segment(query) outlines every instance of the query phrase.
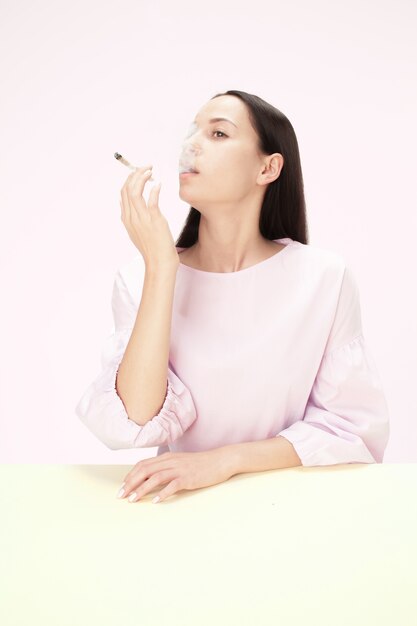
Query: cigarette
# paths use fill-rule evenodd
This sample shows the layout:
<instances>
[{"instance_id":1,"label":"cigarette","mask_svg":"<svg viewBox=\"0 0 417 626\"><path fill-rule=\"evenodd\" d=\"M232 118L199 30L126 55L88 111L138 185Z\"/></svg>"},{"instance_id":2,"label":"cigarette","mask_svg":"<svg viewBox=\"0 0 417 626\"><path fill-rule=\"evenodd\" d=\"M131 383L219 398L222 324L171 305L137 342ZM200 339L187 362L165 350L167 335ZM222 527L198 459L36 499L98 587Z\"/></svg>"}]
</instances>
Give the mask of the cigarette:
<instances>
[{"instance_id":1,"label":"cigarette","mask_svg":"<svg viewBox=\"0 0 417 626\"><path fill-rule=\"evenodd\" d=\"M120 154L116 152L115 154L114 152L114 157L120 162L129 168L129 169L134 170L138 169L138 168L134 166ZM147 180L154 180L152 174L151 177Z\"/></svg>"},{"instance_id":2,"label":"cigarette","mask_svg":"<svg viewBox=\"0 0 417 626\"><path fill-rule=\"evenodd\" d=\"M116 152L115 151L114 156L115 158L130 169L134 170L137 169L136 167L132 165L120 154Z\"/></svg>"}]
</instances>

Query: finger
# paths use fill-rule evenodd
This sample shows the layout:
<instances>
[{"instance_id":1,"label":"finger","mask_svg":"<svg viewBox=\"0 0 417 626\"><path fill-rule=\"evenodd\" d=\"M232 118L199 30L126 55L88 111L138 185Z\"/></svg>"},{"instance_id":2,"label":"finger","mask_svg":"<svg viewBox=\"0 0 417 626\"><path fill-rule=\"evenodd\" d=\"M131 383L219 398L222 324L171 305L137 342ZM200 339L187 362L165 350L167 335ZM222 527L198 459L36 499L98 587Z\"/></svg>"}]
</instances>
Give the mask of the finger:
<instances>
[{"instance_id":1,"label":"finger","mask_svg":"<svg viewBox=\"0 0 417 626\"><path fill-rule=\"evenodd\" d=\"M167 467L166 458L165 461L159 457L155 458L146 459L139 461L125 477L124 480L124 492L123 497L125 497L153 475L162 470L173 469L173 467Z\"/></svg>"},{"instance_id":2,"label":"finger","mask_svg":"<svg viewBox=\"0 0 417 626\"><path fill-rule=\"evenodd\" d=\"M121 198L123 209L122 215L123 215L122 221L130 223L131 221L131 217L132 207L130 202L127 191L129 182L133 176L137 175L137 170L133 171L127 178L124 185L121 189Z\"/></svg>"},{"instance_id":3,"label":"finger","mask_svg":"<svg viewBox=\"0 0 417 626\"><path fill-rule=\"evenodd\" d=\"M137 180L132 185L128 185L126 191L128 202L130 203L131 211L137 211L140 217L141 212L147 209L147 207L143 197L144 186L152 174L151 170L147 170L138 176Z\"/></svg>"},{"instance_id":4,"label":"finger","mask_svg":"<svg viewBox=\"0 0 417 626\"><path fill-rule=\"evenodd\" d=\"M146 165L138 167L137 167L128 175L126 180L125 183L125 185L127 181L130 180L137 175L139 175L145 171L153 168L153 165L151 163L150 165Z\"/></svg>"},{"instance_id":5,"label":"finger","mask_svg":"<svg viewBox=\"0 0 417 626\"><path fill-rule=\"evenodd\" d=\"M131 470L127 473L125 477L125 481L132 477L134 477L137 472L145 467L158 465L162 461L176 457L178 457L178 454L170 452L165 452L163 454L141 460L133 466Z\"/></svg>"},{"instance_id":6,"label":"finger","mask_svg":"<svg viewBox=\"0 0 417 626\"><path fill-rule=\"evenodd\" d=\"M150 171L149 170L140 171L138 170L132 173L128 178L125 185L123 186L121 191L122 199L125 209L125 218L129 224L132 222L134 211L138 212L139 207L134 203L133 197L131 191L131 185L134 183L129 183L129 177L132 181L138 178L142 185L142 189L140 195L142 196L144 184L151 174L145 174L145 171Z\"/></svg>"},{"instance_id":7,"label":"finger","mask_svg":"<svg viewBox=\"0 0 417 626\"><path fill-rule=\"evenodd\" d=\"M148 167L148 170L144 170L140 175L135 176L127 186L128 193L131 197L135 197L143 194L143 192L145 185L152 177L152 169Z\"/></svg>"},{"instance_id":8,"label":"finger","mask_svg":"<svg viewBox=\"0 0 417 626\"><path fill-rule=\"evenodd\" d=\"M155 461L158 459L151 457L153 458L147 459L143 459L134 465L134 467L128 472L124 478L124 482L128 482L134 479L140 471L142 471L147 464L150 465L149 461L150 462Z\"/></svg>"},{"instance_id":9,"label":"finger","mask_svg":"<svg viewBox=\"0 0 417 626\"><path fill-rule=\"evenodd\" d=\"M123 208L124 223L130 223L131 221L131 215L132 209L127 193L127 188L124 186L121 191L121 195Z\"/></svg>"},{"instance_id":10,"label":"finger","mask_svg":"<svg viewBox=\"0 0 417 626\"><path fill-rule=\"evenodd\" d=\"M173 479L176 475L172 469L169 469L164 471L160 471L156 474L152 475L145 483L141 484L133 489L128 499L131 502L135 502L137 501L160 485L165 483Z\"/></svg>"},{"instance_id":11,"label":"finger","mask_svg":"<svg viewBox=\"0 0 417 626\"><path fill-rule=\"evenodd\" d=\"M154 503L161 502L178 491L182 489L181 482L180 478L177 477L169 483L166 487L159 491L159 492L152 501Z\"/></svg>"},{"instance_id":12,"label":"finger","mask_svg":"<svg viewBox=\"0 0 417 626\"><path fill-rule=\"evenodd\" d=\"M154 212L159 211L159 201L160 191L162 183L160 181L159 183L153 186L149 194L148 201L148 206L149 210Z\"/></svg>"},{"instance_id":13,"label":"finger","mask_svg":"<svg viewBox=\"0 0 417 626\"><path fill-rule=\"evenodd\" d=\"M166 452L163 454L145 459L143 459L134 465L130 471L125 475L124 481L126 482L133 478L139 471L145 467L149 466L154 467L159 467L162 461L171 460L178 457L178 453Z\"/></svg>"},{"instance_id":14,"label":"finger","mask_svg":"<svg viewBox=\"0 0 417 626\"><path fill-rule=\"evenodd\" d=\"M149 165L151 166L146 166L138 168L135 169L127 178L125 182L126 185L131 187L141 175L143 175L146 171L150 170L152 173L153 165Z\"/></svg>"},{"instance_id":15,"label":"finger","mask_svg":"<svg viewBox=\"0 0 417 626\"><path fill-rule=\"evenodd\" d=\"M153 166L154 165L146 165L148 166L144 166L137 168L128 175L122 188L122 189L127 187L131 185L133 180L140 176L144 172L149 169L152 170Z\"/></svg>"},{"instance_id":16,"label":"finger","mask_svg":"<svg viewBox=\"0 0 417 626\"><path fill-rule=\"evenodd\" d=\"M123 483L123 493L120 498L129 498L133 494L137 494L139 489L145 484L150 479L143 475L139 478L138 476L135 480L130 480Z\"/></svg>"},{"instance_id":17,"label":"finger","mask_svg":"<svg viewBox=\"0 0 417 626\"><path fill-rule=\"evenodd\" d=\"M129 199L127 191L126 191L138 177L150 168L152 171L153 164L137 167L127 178L121 190L121 196L123 208L122 215L122 220L124 221L128 220L129 222L131 219L131 212L133 209L132 204Z\"/></svg>"}]
</instances>

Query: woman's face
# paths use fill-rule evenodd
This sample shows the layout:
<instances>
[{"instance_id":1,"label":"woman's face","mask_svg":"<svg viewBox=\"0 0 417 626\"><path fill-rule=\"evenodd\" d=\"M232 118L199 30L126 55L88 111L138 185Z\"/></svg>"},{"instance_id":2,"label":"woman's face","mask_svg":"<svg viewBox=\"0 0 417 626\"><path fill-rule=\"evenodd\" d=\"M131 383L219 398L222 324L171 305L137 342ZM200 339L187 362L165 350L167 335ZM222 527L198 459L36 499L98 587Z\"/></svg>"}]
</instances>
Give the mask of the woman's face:
<instances>
[{"instance_id":1,"label":"woman's face","mask_svg":"<svg viewBox=\"0 0 417 626\"><path fill-rule=\"evenodd\" d=\"M184 160L199 173L179 177L180 185L179 197L199 210L206 208L213 204L230 204L232 209L241 199L253 192L257 178L263 167L264 161L258 151L257 144L258 138L249 120L248 112L244 103L237 97L228 95L215 98L202 107L191 124L183 145L183 151L179 158ZM219 117L226 118L231 121L210 121Z\"/></svg>"}]
</instances>

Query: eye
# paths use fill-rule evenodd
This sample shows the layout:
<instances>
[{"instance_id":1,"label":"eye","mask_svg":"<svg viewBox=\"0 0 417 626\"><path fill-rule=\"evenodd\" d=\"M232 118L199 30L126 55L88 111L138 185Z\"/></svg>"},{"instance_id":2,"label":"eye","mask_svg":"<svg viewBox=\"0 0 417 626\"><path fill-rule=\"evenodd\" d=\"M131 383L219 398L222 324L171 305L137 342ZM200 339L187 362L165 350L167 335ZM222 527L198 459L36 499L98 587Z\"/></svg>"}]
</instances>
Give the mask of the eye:
<instances>
[{"instance_id":1,"label":"eye","mask_svg":"<svg viewBox=\"0 0 417 626\"><path fill-rule=\"evenodd\" d=\"M218 133L222 134L224 137L228 137L227 136L224 132L219 130L216 130L212 132L214 133Z\"/></svg>"}]
</instances>

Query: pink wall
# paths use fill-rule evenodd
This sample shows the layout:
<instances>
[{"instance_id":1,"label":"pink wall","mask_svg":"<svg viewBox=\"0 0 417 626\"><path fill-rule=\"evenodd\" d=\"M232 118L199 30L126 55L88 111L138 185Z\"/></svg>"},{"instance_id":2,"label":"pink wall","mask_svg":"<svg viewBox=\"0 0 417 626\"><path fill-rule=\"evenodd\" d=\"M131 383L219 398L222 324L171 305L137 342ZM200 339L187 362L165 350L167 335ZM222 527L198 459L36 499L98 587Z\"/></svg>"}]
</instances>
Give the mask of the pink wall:
<instances>
[{"instance_id":1,"label":"pink wall","mask_svg":"<svg viewBox=\"0 0 417 626\"><path fill-rule=\"evenodd\" d=\"M94 438L74 414L74 406L85 388L98 375L101 344L112 331L110 299L114 272L136 252L120 219L119 193L129 171L112 157L116 150L138 165L153 162L156 177L163 183L159 202L176 239L189 209L179 197L177 163L181 141L196 111L216 92L238 88L259 95L286 113L295 128L301 152L311 243L341 252L354 271L360 287L364 333L382 377L391 414L391 436L384 462L417 462L416 361L416 293L410 268L417 268L415 171L416 107L415 75L416 43L414 32L416 5L405 0L378 4L356 0L344 4L327 1L279 3L160 1L86 2L14 2L1 12L2 77L1 219L2 357L0 363L0 461L6 463L132 463L156 453L156 449L111 451Z\"/></svg>"}]
</instances>

